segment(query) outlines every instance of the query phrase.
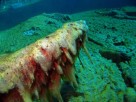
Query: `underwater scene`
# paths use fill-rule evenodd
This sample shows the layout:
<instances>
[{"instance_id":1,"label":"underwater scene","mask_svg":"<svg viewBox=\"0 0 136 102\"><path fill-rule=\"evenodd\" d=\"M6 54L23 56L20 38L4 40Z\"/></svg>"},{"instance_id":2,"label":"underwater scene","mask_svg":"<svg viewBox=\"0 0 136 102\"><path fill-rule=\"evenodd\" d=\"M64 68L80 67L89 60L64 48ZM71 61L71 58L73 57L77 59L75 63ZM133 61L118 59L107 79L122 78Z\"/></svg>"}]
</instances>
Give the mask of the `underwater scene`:
<instances>
[{"instance_id":1,"label":"underwater scene","mask_svg":"<svg viewBox=\"0 0 136 102\"><path fill-rule=\"evenodd\" d=\"M136 0L0 0L0 102L136 102Z\"/></svg>"}]
</instances>

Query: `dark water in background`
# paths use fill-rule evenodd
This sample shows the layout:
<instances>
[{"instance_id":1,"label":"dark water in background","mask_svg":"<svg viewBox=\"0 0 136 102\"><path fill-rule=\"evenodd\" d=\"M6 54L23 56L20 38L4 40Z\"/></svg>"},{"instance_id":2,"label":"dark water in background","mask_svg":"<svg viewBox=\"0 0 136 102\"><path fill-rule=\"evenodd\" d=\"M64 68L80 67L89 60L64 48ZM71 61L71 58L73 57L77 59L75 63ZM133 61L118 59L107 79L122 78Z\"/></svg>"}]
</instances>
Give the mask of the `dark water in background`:
<instances>
[{"instance_id":1,"label":"dark water in background","mask_svg":"<svg viewBox=\"0 0 136 102\"><path fill-rule=\"evenodd\" d=\"M72 13L84 11L93 9L106 8L117 8L125 6L136 6L136 0L42 0L42 1L32 5L25 7L16 9L12 9L7 12L0 14L0 30L4 30L9 28L29 18L36 15L43 13L43 12L48 13L52 13L56 12L61 13Z\"/></svg>"}]
</instances>

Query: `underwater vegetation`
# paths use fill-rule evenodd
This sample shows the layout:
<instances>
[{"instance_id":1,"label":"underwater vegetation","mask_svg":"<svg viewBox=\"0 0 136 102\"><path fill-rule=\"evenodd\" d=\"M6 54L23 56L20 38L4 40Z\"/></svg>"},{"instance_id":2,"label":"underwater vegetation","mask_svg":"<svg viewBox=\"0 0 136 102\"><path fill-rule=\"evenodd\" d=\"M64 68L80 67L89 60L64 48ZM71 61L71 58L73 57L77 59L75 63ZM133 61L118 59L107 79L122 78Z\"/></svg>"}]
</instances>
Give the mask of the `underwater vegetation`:
<instances>
[{"instance_id":1,"label":"underwater vegetation","mask_svg":"<svg viewBox=\"0 0 136 102\"><path fill-rule=\"evenodd\" d=\"M62 79L65 80L69 81L73 87L77 87L79 85L78 84L75 77L74 66L75 59L78 54L80 49L83 45L86 37L86 32L88 31L88 27L86 24L86 22L81 20L82 21L79 21L67 23L60 29L48 36L40 40L39 40L32 44L20 50L8 55L2 56L0 60L0 101L3 102L33 102L32 96L36 98L34 99L39 99L45 102L50 102L52 101L52 97L55 97L59 102L63 102L63 100L60 93L61 83L62 85Z\"/></svg>"},{"instance_id":2,"label":"underwater vegetation","mask_svg":"<svg viewBox=\"0 0 136 102\"><path fill-rule=\"evenodd\" d=\"M0 65L7 66L4 68L1 66L0 69L1 77L0 81L2 81L0 90L4 92L0 92L0 102L5 101L16 101L16 99L10 97L19 97L17 101L18 102L23 100L22 96L25 98L24 99L36 102L43 102L41 100L57 102L55 101L74 102L136 102L136 61L135 63L136 57L136 7L122 7L124 8L106 9L101 9L84 12L80 13L70 14L61 14L57 13L49 14L44 13L37 16L31 18L13 27L4 29L5 30L0 31ZM51 61L48 66L51 64L51 67L43 67L47 64L44 63L45 59L44 55L48 55L43 48L47 47L43 45L42 41L47 41L47 44L52 46L51 49L46 50L51 50L56 53L53 53L50 51L51 55L56 56L57 60L50 58L45 60ZM64 29L68 28L68 24L72 23L66 23L67 22L73 22L70 28L73 29L68 32L74 34L79 33L77 34L86 35L79 38L75 41L72 35L66 37L65 34L68 33L60 33L61 30L65 31ZM6 73L14 70L6 70L9 64L9 68L21 68L18 66L22 66L21 69L27 69L28 67L33 69L32 71L28 70L21 70L19 76L17 73L10 75ZM22 87L27 90L25 95L21 95L19 89L23 89ZM87 32L82 31L83 29L79 30L79 28L84 28L82 24L88 29ZM75 56L72 50L76 46L77 51ZM40 70L47 68L51 69L48 73L44 72L47 70ZM67 49L58 46L63 45L67 46ZM16 85L15 83L19 82L20 80L22 84ZM58 44L57 42L62 42L69 41L66 43L62 43ZM65 23L67 24L62 27L63 28L59 28ZM80 21L80 19L84 20L87 22ZM59 33L60 35L65 35L64 36L59 37ZM73 75L73 81L70 75ZM85 37L85 41L81 40ZM4 64L7 60L8 64ZM18 75L19 78L14 76ZM22 61L19 65L19 61ZM5 83L11 83L8 85ZM76 44L71 42L76 42ZM57 77L52 77L55 75ZM53 79L54 81L49 80ZM5 90L9 92L3 91ZM65 70L70 69L72 70Z\"/></svg>"}]
</instances>

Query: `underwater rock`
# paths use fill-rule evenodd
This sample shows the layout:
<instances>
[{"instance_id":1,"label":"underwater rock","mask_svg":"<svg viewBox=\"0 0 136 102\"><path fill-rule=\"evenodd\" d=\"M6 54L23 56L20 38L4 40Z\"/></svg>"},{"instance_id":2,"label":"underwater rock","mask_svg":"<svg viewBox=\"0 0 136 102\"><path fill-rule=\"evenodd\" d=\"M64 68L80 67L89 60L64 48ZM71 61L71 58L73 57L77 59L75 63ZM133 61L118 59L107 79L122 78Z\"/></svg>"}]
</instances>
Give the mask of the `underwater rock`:
<instances>
[{"instance_id":1,"label":"underwater rock","mask_svg":"<svg viewBox=\"0 0 136 102\"><path fill-rule=\"evenodd\" d=\"M110 59L114 62L118 64L121 62L123 62L128 61L128 63L131 59L131 57L126 54L122 52L118 52L109 50L105 51L100 50L100 54L104 57L108 59Z\"/></svg>"},{"instance_id":2,"label":"underwater rock","mask_svg":"<svg viewBox=\"0 0 136 102\"><path fill-rule=\"evenodd\" d=\"M28 36L39 35L38 32L40 30L42 30L38 27L32 27L28 30L23 32L23 35Z\"/></svg>"},{"instance_id":3,"label":"underwater rock","mask_svg":"<svg viewBox=\"0 0 136 102\"><path fill-rule=\"evenodd\" d=\"M66 22L71 20L71 19L70 15L65 14L53 13L55 14L52 14L48 15L50 14L45 14L45 16L46 16L53 19L63 22Z\"/></svg>"},{"instance_id":4,"label":"underwater rock","mask_svg":"<svg viewBox=\"0 0 136 102\"><path fill-rule=\"evenodd\" d=\"M126 102L135 102L136 100L136 91L135 90L131 88L127 88L127 91L125 96L124 99Z\"/></svg>"},{"instance_id":5,"label":"underwater rock","mask_svg":"<svg viewBox=\"0 0 136 102\"><path fill-rule=\"evenodd\" d=\"M116 9L112 9L110 10L96 11L96 13L104 16L110 16L114 18L121 19L127 19L132 20L136 20L136 11L132 12L131 11L129 12L130 11L125 11L123 8L122 10Z\"/></svg>"},{"instance_id":6,"label":"underwater rock","mask_svg":"<svg viewBox=\"0 0 136 102\"><path fill-rule=\"evenodd\" d=\"M53 97L57 99L59 102L63 102L63 100L60 93L61 85L61 81L62 79L68 81L72 86L76 88L78 85L77 81L76 81L74 65L75 59L84 43L86 35L86 33L88 30L88 26L87 26L85 21L81 20L79 21L67 23L61 28L55 32L50 35L45 37L26 47L9 55L3 56L0 59L0 102L29 102L33 102L33 97L34 97L41 100L46 102L49 101L53 101Z\"/></svg>"},{"instance_id":7,"label":"underwater rock","mask_svg":"<svg viewBox=\"0 0 136 102\"><path fill-rule=\"evenodd\" d=\"M63 84L62 87L61 94L65 102L97 102L101 100L101 102L124 102L128 100L134 99L135 95L134 94L134 89L136 92L136 76L135 78L136 72L136 33L135 35L136 30L135 26L136 24L135 20L127 19L120 19L102 14L102 13L108 13L112 9L100 10L96 10L90 11L74 14L69 15L70 21L74 21L84 19L87 21L88 29L87 38L85 42L85 46L87 47L89 51L90 59L86 56L85 52L82 48L77 58L74 65L77 78L78 87L76 90L69 84ZM18 25L13 28L6 31L0 32L0 38L1 38L0 42L1 48L0 46L1 53L6 51L10 51L12 42L14 44L14 49L17 50L22 48L27 45L29 45L37 40L46 36L50 33L58 29L63 23L62 18L58 16L63 15L63 14L52 16L55 14L44 14L39 15L28 20ZM23 32L28 30L33 27L37 27L41 28L38 31L39 36L23 36ZM124 57L130 61L123 61L118 64L112 61L113 56L110 55L111 53L117 55L117 57L122 56L121 54L122 52ZM105 52L106 50L111 58L109 59L103 57L100 53L100 51ZM35 102L39 102L39 100L35 100ZM121 9L117 9L118 11L123 10ZM95 13L100 12L101 14ZM135 100L132 101L135 102ZM128 90L129 87L129 92Z\"/></svg>"},{"instance_id":8,"label":"underwater rock","mask_svg":"<svg viewBox=\"0 0 136 102\"><path fill-rule=\"evenodd\" d=\"M84 68L88 68L83 72L85 73L79 74L82 76L78 78L83 80L81 84L83 85L79 91L80 91L81 93L82 88L86 88L82 92L84 92L86 96L82 97L75 98L75 100L81 100L89 102L93 101L96 102L100 100L103 102L111 101L116 102L118 101L123 102L125 101L124 97L127 92L125 88L130 87L133 89L135 88L135 81L136 69L135 71L136 66L135 61L136 57L135 42L136 44L135 35L135 27L136 23L135 20L127 19L117 19L116 17L112 17L107 15L102 14L104 13L106 14L110 11L109 9L105 10L101 9L103 10L95 10L91 12L81 13L82 17L88 19L89 32L88 37L87 47L90 48L90 53L94 64L88 65L89 61L85 58L81 58L82 62L83 64L84 62ZM105 80L106 85L103 83L99 83L103 80ZM126 68L125 66L121 66L122 63L127 64ZM118 81L119 76L123 81ZM114 78L113 79L108 77L108 76L112 76ZM75 17L76 19L80 16L79 15ZM115 11L113 16L117 14ZM115 63L115 67L113 68L114 65L111 64ZM79 53L83 56L86 56L81 53ZM120 73L117 75L113 73L115 73ZM105 58L105 63L103 63L103 62ZM98 63L101 63L99 67ZM122 88L118 88L121 86L122 84ZM74 98L72 98L72 101L74 101ZM90 87L92 88L88 88L87 85ZM117 84L120 82L120 85ZM131 101L135 102L135 100ZM107 87L103 87L106 86L107 84ZM101 58L104 57L104 59ZM121 9L116 9L119 10ZM95 13L98 12L100 13Z\"/></svg>"},{"instance_id":9,"label":"underwater rock","mask_svg":"<svg viewBox=\"0 0 136 102\"><path fill-rule=\"evenodd\" d=\"M124 7L120 9L125 12L128 16L136 16L136 7L132 6L133 7Z\"/></svg>"},{"instance_id":10,"label":"underwater rock","mask_svg":"<svg viewBox=\"0 0 136 102\"><path fill-rule=\"evenodd\" d=\"M34 35L35 31L33 30L30 30L26 31L22 34L25 35L29 36Z\"/></svg>"}]
</instances>

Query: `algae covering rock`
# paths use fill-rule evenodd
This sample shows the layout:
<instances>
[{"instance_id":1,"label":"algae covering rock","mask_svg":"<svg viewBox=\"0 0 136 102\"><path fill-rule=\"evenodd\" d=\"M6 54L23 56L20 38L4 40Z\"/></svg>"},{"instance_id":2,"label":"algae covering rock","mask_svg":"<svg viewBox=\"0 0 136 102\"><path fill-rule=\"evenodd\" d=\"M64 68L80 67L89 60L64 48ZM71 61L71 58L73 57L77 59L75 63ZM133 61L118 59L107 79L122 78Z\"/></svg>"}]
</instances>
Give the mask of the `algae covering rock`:
<instances>
[{"instance_id":1,"label":"algae covering rock","mask_svg":"<svg viewBox=\"0 0 136 102\"><path fill-rule=\"evenodd\" d=\"M76 56L77 57L80 50L84 43L87 31L88 31L88 26L87 26L85 21L81 20L79 21L71 22L64 24L65 25L50 35L38 40L30 45L15 52L5 56L2 56L0 60L0 101L3 102L33 102L33 97L40 100L45 102L49 101L49 102L53 100L53 98L55 98L60 102L64 102L60 93L61 85L62 85L61 80L67 80L72 86L77 88L78 84L75 77L75 70L73 66L75 61Z\"/></svg>"},{"instance_id":2,"label":"algae covering rock","mask_svg":"<svg viewBox=\"0 0 136 102\"><path fill-rule=\"evenodd\" d=\"M120 9L106 9L96 10L79 13L69 15L57 14L42 14L38 16L32 18L12 28L5 31L0 31L0 35L2 39L0 39L1 47L0 46L1 53L8 53L13 52L35 41L40 38L41 38L54 31L61 26L64 22L80 20L81 19L86 20L88 27L89 25L89 30L87 36L87 41L85 41L85 45L89 52L90 59L87 55L85 50L81 49L79 55L74 64L76 73L76 77L78 84L76 90L68 83L64 85L61 89L62 99L63 97L64 102L99 102L97 101L106 102L136 102L136 62L135 63L136 57L136 33L135 35L136 29L136 19L135 21L136 16L130 14L134 14L135 8L131 9L133 7L125 7ZM24 35L23 36L24 32L32 30L35 32L30 36ZM35 100L35 102L39 102L39 100ZM8 39L6 39L7 37L8 35Z\"/></svg>"}]
</instances>

